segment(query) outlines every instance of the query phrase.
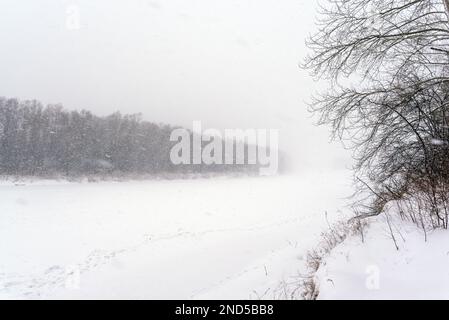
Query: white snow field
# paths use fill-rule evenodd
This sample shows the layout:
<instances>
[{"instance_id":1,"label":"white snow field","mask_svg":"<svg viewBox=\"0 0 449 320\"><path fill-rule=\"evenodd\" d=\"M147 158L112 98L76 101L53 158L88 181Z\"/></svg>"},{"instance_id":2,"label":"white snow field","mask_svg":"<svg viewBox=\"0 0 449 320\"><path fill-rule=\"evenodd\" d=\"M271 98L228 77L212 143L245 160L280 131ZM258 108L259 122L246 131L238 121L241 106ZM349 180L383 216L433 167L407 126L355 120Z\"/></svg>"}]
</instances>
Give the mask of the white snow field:
<instances>
[{"instance_id":1,"label":"white snow field","mask_svg":"<svg viewBox=\"0 0 449 320\"><path fill-rule=\"evenodd\" d=\"M322 264L316 275L316 281L319 287L318 299L361 299L365 300L388 299L449 299L449 233L445 230L438 230L427 233L427 242L424 233L416 225L402 221L396 221L392 215L389 219L393 235L399 249L395 245L385 215L370 219L372 220L365 236L365 243L361 242L361 237L355 236L349 238L335 248Z\"/></svg>"},{"instance_id":2,"label":"white snow field","mask_svg":"<svg viewBox=\"0 0 449 320\"><path fill-rule=\"evenodd\" d=\"M279 285L293 280L304 266L305 253L319 241L319 234L328 227L324 212L329 212L329 219L339 219L343 214L338 209L344 208L346 198L351 192L351 176L347 171L335 172L313 172L296 176L203 179L80 183L49 181L19 182L0 182L0 298L9 299L251 299L280 297Z\"/></svg>"}]
</instances>

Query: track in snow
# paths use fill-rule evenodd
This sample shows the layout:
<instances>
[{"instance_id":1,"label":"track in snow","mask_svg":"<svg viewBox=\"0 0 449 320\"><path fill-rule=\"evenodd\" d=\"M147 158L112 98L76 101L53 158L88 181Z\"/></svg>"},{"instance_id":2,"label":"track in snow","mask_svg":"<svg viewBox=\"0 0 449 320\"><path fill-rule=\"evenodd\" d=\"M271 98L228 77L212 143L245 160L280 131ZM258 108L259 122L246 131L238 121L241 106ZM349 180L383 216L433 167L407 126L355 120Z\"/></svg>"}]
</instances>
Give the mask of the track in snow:
<instances>
[{"instance_id":1,"label":"track in snow","mask_svg":"<svg viewBox=\"0 0 449 320\"><path fill-rule=\"evenodd\" d=\"M1 202L0 235L0 298L121 298L130 299L261 298L273 298L280 283L294 278L302 268L305 252L315 244L320 233L327 225L323 214L327 210L335 220L346 196L350 193L349 179L346 173L337 172L265 178L222 178L210 180L192 180L80 183L36 182L18 186L5 182L0 185Z\"/></svg>"}]
</instances>

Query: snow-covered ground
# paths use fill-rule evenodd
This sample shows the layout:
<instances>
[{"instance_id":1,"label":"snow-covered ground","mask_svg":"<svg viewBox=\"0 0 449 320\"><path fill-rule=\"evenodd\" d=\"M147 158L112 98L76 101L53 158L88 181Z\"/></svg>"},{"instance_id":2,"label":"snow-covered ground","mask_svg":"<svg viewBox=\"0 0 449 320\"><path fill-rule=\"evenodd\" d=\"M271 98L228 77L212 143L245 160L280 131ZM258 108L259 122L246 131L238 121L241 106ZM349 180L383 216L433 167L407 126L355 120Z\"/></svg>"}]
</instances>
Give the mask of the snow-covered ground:
<instances>
[{"instance_id":1,"label":"snow-covered ground","mask_svg":"<svg viewBox=\"0 0 449 320\"><path fill-rule=\"evenodd\" d=\"M387 223L385 215L372 219L363 244L360 236L351 237L336 247L324 261L317 273L316 279L319 286L319 294L318 299L449 299L449 233L445 230L434 231L427 235L427 241L425 241L425 233L413 224L402 221L395 221L394 216L389 217L392 233ZM399 248L397 251L394 241L393 236Z\"/></svg>"},{"instance_id":2,"label":"snow-covered ground","mask_svg":"<svg viewBox=\"0 0 449 320\"><path fill-rule=\"evenodd\" d=\"M0 182L0 298L111 298L180 299L223 298L273 298L280 283L296 275L303 268L305 252L318 242L320 232L327 227L324 211L328 211L330 219L338 219L343 214L336 209L343 208L346 196L351 193L350 178L347 172L315 172L296 176L198 179L194 180L145 181L78 183L42 181L20 183Z\"/></svg>"}]
</instances>

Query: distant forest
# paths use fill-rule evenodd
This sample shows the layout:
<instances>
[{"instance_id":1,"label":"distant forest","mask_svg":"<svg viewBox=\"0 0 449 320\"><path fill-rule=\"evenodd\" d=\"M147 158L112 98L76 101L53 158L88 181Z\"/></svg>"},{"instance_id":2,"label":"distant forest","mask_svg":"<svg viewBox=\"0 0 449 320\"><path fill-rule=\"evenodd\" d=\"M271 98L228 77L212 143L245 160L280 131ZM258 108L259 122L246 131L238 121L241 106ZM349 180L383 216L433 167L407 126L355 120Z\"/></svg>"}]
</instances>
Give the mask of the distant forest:
<instances>
[{"instance_id":1,"label":"distant forest","mask_svg":"<svg viewBox=\"0 0 449 320\"><path fill-rule=\"evenodd\" d=\"M44 176L123 175L175 173L180 174L197 173L257 172L259 165L204 165L173 165L170 160L170 151L175 142L170 141L170 134L176 127L144 121L139 114L123 115L117 112L105 117L97 116L88 111L67 111L60 105L50 105L44 106L38 101L22 101L0 97L0 174L19 176Z\"/></svg>"}]
</instances>

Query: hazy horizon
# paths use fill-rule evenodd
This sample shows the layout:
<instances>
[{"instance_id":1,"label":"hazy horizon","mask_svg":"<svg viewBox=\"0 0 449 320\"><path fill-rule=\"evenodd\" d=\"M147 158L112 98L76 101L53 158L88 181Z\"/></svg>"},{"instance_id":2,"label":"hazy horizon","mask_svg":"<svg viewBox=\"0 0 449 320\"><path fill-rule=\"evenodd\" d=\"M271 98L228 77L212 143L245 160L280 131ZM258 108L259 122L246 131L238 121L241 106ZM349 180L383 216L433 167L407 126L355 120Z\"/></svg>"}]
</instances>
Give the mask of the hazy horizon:
<instances>
[{"instance_id":1,"label":"hazy horizon","mask_svg":"<svg viewBox=\"0 0 449 320\"><path fill-rule=\"evenodd\" d=\"M44 103L61 103L68 109L86 109L102 116L117 111L125 113L141 113L146 120L190 127L193 120L200 120L205 127L223 128L269 128L280 129L280 148L289 154L297 169L328 168L347 164L348 154L339 144L329 144L329 128L313 126L315 121L307 111L306 102L317 87L308 74L297 66L307 53L304 43L306 36L313 31L317 5L304 1L284 1L280 3L273 0L253 1L135 1L131 3L122 0L74 1L18 1L5 0L4 17L0 22L0 38L5 48L0 66L3 73L0 96L39 100Z\"/></svg>"}]
</instances>

